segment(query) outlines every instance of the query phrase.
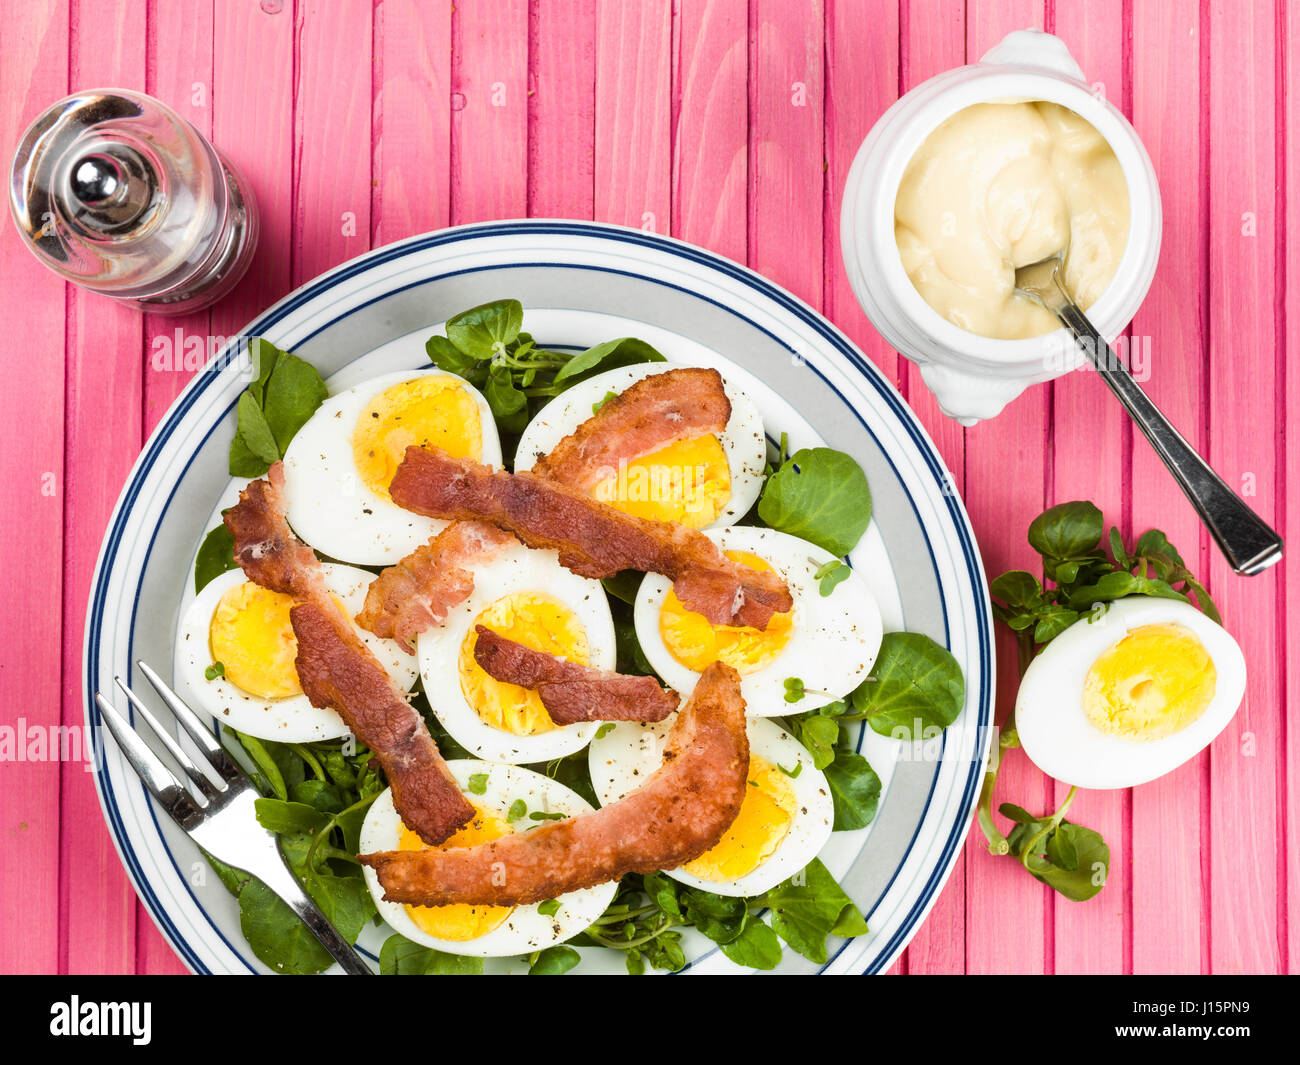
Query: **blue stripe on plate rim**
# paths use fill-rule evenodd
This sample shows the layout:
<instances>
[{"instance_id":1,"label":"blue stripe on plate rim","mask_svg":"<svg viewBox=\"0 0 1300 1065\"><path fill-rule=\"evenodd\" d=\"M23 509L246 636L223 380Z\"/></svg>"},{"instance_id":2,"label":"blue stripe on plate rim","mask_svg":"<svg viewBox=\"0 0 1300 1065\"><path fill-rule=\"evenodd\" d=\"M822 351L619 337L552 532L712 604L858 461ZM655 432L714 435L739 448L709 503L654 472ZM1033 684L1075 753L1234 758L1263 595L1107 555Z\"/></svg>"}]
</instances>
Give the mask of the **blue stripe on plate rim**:
<instances>
[{"instance_id":1,"label":"blue stripe on plate rim","mask_svg":"<svg viewBox=\"0 0 1300 1065\"><path fill-rule=\"evenodd\" d=\"M547 233L628 243L687 259L723 274L771 300L822 337L866 379L897 418L940 487L980 609L975 611L981 684L976 706L985 748L990 734L993 672L989 609L982 568L969 523L957 495L947 490L948 475L939 456L913 414L881 374L831 323L803 302L747 268L680 241L619 226L568 221L518 220L458 227L414 238L365 254L309 283L258 317L216 357L222 360L242 338L261 334L306 303L341 283L380 264L445 244L488 237ZM219 375L200 373L182 394L153 435L132 472L116 508L96 569L86 631L83 684L88 724L98 736L98 713L91 696L97 665L108 573L144 480L186 412ZM875 972L884 967L912 934L922 914L929 908L964 838L983 769L984 757L971 758L961 811L920 894L888 942L877 948L865 972ZM97 789L122 859L155 921L190 968L203 974L210 971L172 921L146 879L126 833L104 762L95 769ZM572 263L515 263L509 266L550 266L620 273L683 291L738 316L788 349L779 338L739 312L688 289L634 272ZM377 300L448 275L502 268L501 263L424 278L356 306L313 332L312 336ZM875 434L837 388L814 366L807 364L848 407L874 440ZM880 897L887 895L913 847L921 826L919 822L901 861ZM153 803L148 804L164 848L179 876L176 860L161 833ZM256 971L208 917L217 936L252 971ZM926 536L929 561L935 567L933 548ZM214 432L219 420L205 433L200 448ZM190 896L201 912L208 915L191 890ZM183 469L172 488L172 495L184 474ZM942 582L936 581L940 597L944 597ZM924 807L928 813L934 785ZM145 562L154 543L152 535Z\"/></svg>"}]
</instances>

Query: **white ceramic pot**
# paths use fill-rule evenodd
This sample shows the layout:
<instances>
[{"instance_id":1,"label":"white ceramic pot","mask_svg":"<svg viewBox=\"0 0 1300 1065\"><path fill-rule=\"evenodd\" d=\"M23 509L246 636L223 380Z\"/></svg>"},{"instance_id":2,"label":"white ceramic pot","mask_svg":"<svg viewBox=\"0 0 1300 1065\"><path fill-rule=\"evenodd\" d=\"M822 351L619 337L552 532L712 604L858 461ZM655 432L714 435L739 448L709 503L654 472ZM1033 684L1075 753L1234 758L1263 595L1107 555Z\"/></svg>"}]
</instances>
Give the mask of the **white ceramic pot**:
<instances>
[{"instance_id":1,"label":"white ceramic pot","mask_svg":"<svg viewBox=\"0 0 1300 1065\"><path fill-rule=\"evenodd\" d=\"M1132 319L1152 283L1161 239L1161 204L1154 169L1136 133L1119 111L1089 86L1061 39L1037 30L1014 31L976 63L939 74L905 95L880 118L859 150L846 182L841 218L841 242L847 272L855 294L874 326L899 352L920 366L923 377L945 413L967 426L994 416L1031 384L1045 381L1077 368L1085 359L1065 330L1023 340L992 339L974 334L948 321L923 299L905 272L895 240L894 206L906 165L934 129L953 114L973 104L1007 100L1046 100L1066 107L1090 122L1112 147L1126 179L1130 203L1130 229L1125 250L1111 283L1087 312L1103 337L1116 337Z\"/></svg>"}]
</instances>

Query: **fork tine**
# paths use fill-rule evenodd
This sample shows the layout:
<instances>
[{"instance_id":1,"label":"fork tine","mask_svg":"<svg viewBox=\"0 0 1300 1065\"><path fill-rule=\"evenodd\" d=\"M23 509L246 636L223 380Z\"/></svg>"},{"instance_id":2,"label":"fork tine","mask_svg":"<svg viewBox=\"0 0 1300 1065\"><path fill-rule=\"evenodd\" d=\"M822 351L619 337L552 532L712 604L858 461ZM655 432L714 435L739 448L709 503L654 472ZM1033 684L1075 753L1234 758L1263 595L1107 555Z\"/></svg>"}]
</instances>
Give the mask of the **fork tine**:
<instances>
[{"instance_id":1,"label":"fork tine","mask_svg":"<svg viewBox=\"0 0 1300 1065\"><path fill-rule=\"evenodd\" d=\"M126 696L132 706L162 743L172 757L182 768L191 781L197 786L206 798L212 798L225 787L218 788L179 745L141 700L124 682L120 677L115 677L115 683Z\"/></svg>"},{"instance_id":2,"label":"fork tine","mask_svg":"<svg viewBox=\"0 0 1300 1065\"><path fill-rule=\"evenodd\" d=\"M203 751L208 760L226 780L232 780L243 776L242 771L193 710L166 684L155 670L142 660L137 660L137 666L186 732Z\"/></svg>"},{"instance_id":3,"label":"fork tine","mask_svg":"<svg viewBox=\"0 0 1300 1065\"><path fill-rule=\"evenodd\" d=\"M202 812L188 792L100 692L95 692L95 701L102 718L126 758L152 795L176 821L184 826L186 821Z\"/></svg>"}]
</instances>

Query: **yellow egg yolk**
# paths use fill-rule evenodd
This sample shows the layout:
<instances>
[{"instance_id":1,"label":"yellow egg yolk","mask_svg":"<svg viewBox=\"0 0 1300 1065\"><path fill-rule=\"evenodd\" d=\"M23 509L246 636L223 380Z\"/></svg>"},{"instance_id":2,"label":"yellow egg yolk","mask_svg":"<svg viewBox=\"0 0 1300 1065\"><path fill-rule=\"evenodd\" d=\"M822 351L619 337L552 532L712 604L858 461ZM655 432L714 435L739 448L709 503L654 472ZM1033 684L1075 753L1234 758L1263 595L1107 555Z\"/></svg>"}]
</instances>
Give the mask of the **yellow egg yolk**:
<instances>
[{"instance_id":1,"label":"yellow egg yolk","mask_svg":"<svg viewBox=\"0 0 1300 1065\"><path fill-rule=\"evenodd\" d=\"M295 602L292 597L246 582L229 589L222 595L212 616L209 633L210 650L214 661L222 664L225 678L244 691L261 698L276 699L300 694L302 690L295 666L297 644L288 613Z\"/></svg>"},{"instance_id":2,"label":"yellow egg yolk","mask_svg":"<svg viewBox=\"0 0 1300 1065\"><path fill-rule=\"evenodd\" d=\"M1090 723L1103 732L1134 740L1152 740L1172 735L1195 721L1208 707L1214 696L1217 676L1215 666L1203 644L1191 630L1179 624L1167 623L1136 627L1097 658L1092 665L1084 681L1083 704Z\"/></svg>"},{"instance_id":3,"label":"yellow egg yolk","mask_svg":"<svg viewBox=\"0 0 1300 1065\"><path fill-rule=\"evenodd\" d=\"M720 661L734 668L742 675L753 673L775 659L786 646L792 631L792 612L777 613L772 616L766 629L744 626L714 625L703 616L686 608L671 588L661 608L659 623L661 637L668 651L682 664L694 671L701 672L714 661ZM758 571L769 571L773 568L767 561L749 552L727 551L727 557Z\"/></svg>"},{"instance_id":4,"label":"yellow egg yolk","mask_svg":"<svg viewBox=\"0 0 1300 1065\"><path fill-rule=\"evenodd\" d=\"M795 817L797 802L793 786L781 769L759 756L751 754L745 795L739 814L717 845L681 868L700 878L716 882L736 879L750 873L770 857L785 837Z\"/></svg>"},{"instance_id":5,"label":"yellow egg yolk","mask_svg":"<svg viewBox=\"0 0 1300 1065\"><path fill-rule=\"evenodd\" d=\"M618 472L599 481L590 492L593 497L631 515L654 520L678 522L692 528L702 528L714 522L731 498L730 469L723 446L716 435L708 435L677 442L650 454L620 464Z\"/></svg>"},{"instance_id":6,"label":"yellow egg yolk","mask_svg":"<svg viewBox=\"0 0 1300 1065\"><path fill-rule=\"evenodd\" d=\"M530 648L586 666L590 657L586 632L576 614L561 602L543 594L520 592L497 599L475 619L475 625L482 625L507 638ZM478 638L472 624L461 647L459 666L462 691L468 704L487 725L521 736L534 735L551 730L555 726L535 690L498 680L490 676L474 659L474 649Z\"/></svg>"},{"instance_id":7,"label":"yellow egg yolk","mask_svg":"<svg viewBox=\"0 0 1300 1065\"><path fill-rule=\"evenodd\" d=\"M414 923L427 934L443 940L462 942L473 940L500 926L512 911L512 907L478 904L451 904L431 907L408 905L404 908ZM468 848L489 842L513 832L511 826L501 817L472 802L475 811L474 818L435 849ZM429 849L420 837L402 824L398 850L420 850Z\"/></svg>"},{"instance_id":8,"label":"yellow egg yolk","mask_svg":"<svg viewBox=\"0 0 1300 1065\"><path fill-rule=\"evenodd\" d=\"M360 413L352 437L353 456L358 472L365 484L378 495L389 499L388 488L408 446L437 446L452 456L479 460L482 452L482 428L479 406L466 387L455 378L439 375L427 375L393 386L374 396Z\"/></svg>"}]
</instances>

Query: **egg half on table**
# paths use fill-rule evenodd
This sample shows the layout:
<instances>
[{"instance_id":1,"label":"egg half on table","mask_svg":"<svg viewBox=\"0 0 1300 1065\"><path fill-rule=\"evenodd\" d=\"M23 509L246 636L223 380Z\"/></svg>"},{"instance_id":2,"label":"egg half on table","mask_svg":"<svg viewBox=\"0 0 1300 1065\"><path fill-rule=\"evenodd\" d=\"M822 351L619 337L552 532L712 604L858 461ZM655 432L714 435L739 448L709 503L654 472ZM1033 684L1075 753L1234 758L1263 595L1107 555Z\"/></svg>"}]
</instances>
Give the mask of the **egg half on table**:
<instances>
[{"instance_id":1,"label":"egg half on table","mask_svg":"<svg viewBox=\"0 0 1300 1065\"><path fill-rule=\"evenodd\" d=\"M599 722L555 726L535 690L493 679L473 658L479 624L523 645L584 665L613 671L617 656L614 625L601 582L576 575L559 564L557 552L512 544L475 568L473 593L450 611L443 626L419 634L416 651L425 691L436 717L458 743L479 758L518 764L549 761L582 750L599 728Z\"/></svg>"},{"instance_id":2,"label":"egg half on table","mask_svg":"<svg viewBox=\"0 0 1300 1065\"><path fill-rule=\"evenodd\" d=\"M560 895L549 907L542 903L514 907L464 904L424 907L387 902L375 871L367 867L363 874L381 917L408 940L449 953L485 957L524 955L568 939L587 928L605 911L617 889L616 881ZM441 845L440 849L478 846L514 832L526 832L546 822L532 817L533 813L577 817L593 808L575 792L554 780L518 766L464 759L448 761L447 767L475 809L475 817ZM393 805L391 790L384 790L370 807L360 835L361 852L428 849L426 844L403 824ZM554 913L542 913L538 907L553 908Z\"/></svg>"},{"instance_id":3,"label":"egg half on table","mask_svg":"<svg viewBox=\"0 0 1300 1065\"><path fill-rule=\"evenodd\" d=\"M289 615L294 598L250 583L239 569L215 577L197 595L183 616L174 662L175 677L192 704L238 731L260 738L288 742L310 742L347 736L350 730L334 710L313 707L301 687L295 665L297 646ZM351 618L362 609L373 574L355 567L323 563L325 584ZM396 642L353 627L400 689L411 690L417 675L415 664Z\"/></svg>"},{"instance_id":4,"label":"egg half on table","mask_svg":"<svg viewBox=\"0 0 1300 1065\"><path fill-rule=\"evenodd\" d=\"M286 516L298 536L328 557L362 565L390 565L400 560L443 528L446 522L411 513L393 502L387 490L408 445L436 446L452 455L500 467L502 458L495 420L483 395L460 377L434 369L382 375L327 398L291 441L284 458Z\"/></svg>"},{"instance_id":5,"label":"egg half on table","mask_svg":"<svg viewBox=\"0 0 1300 1065\"><path fill-rule=\"evenodd\" d=\"M876 659L883 631L879 609L865 580L855 571L827 596L822 596L816 571L836 559L821 547L777 530L746 526L704 531L732 560L758 570L775 570L785 581L795 602L791 611L773 615L764 630L749 626L715 625L680 601L667 577L648 573L639 587L634 608L635 634L649 662L668 685L683 693L691 691L703 670L715 659L728 664L741 673L741 690L749 716L782 716L816 708L847 695L865 679ZM798 680L806 693L796 702L787 701L787 680Z\"/></svg>"},{"instance_id":6,"label":"egg half on table","mask_svg":"<svg viewBox=\"0 0 1300 1065\"><path fill-rule=\"evenodd\" d=\"M804 745L774 722L750 717L746 725L751 751L745 798L735 820L712 850L666 874L688 885L718 894L746 897L761 894L800 871L820 852L832 833L834 818L833 800L824 774L816 768ZM593 742L588 753L590 776L601 805L609 805L636 791L659 766L675 715L655 724L619 723Z\"/></svg>"},{"instance_id":7,"label":"egg half on table","mask_svg":"<svg viewBox=\"0 0 1300 1065\"><path fill-rule=\"evenodd\" d=\"M1167 774L1203 750L1229 723L1245 694L1245 660L1236 641L1223 628L1189 604L1161 598L1133 597L1114 602L1094 620L1084 617L1051 641L1028 666L1021 683L1015 707L1016 730L1026 755L1045 773L1063 782L1092 790L1131 787Z\"/></svg>"},{"instance_id":8,"label":"egg half on table","mask_svg":"<svg viewBox=\"0 0 1300 1065\"><path fill-rule=\"evenodd\" d=\"M755 406L741 390L724 380L724 390L731 405L731 415L723 431L680 441L646 455L630 459L621 470L591 487L590 495L634 516L658 520L676 521L693 528L720 527L733 524L752 507L761 489L766 458L766 444L762 421ZM592 416L601 403L647 377L680 368L673 364L658 362L611 369L575 385L547 404L524 429L516 453L515 472L526 471Z\"/></svg>"}]
</instances>

